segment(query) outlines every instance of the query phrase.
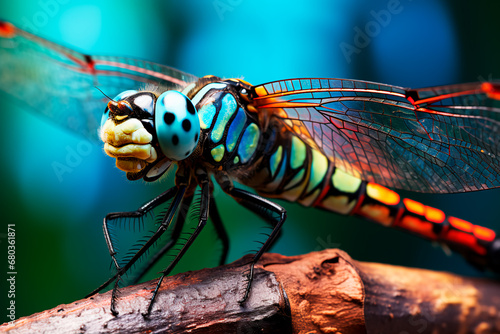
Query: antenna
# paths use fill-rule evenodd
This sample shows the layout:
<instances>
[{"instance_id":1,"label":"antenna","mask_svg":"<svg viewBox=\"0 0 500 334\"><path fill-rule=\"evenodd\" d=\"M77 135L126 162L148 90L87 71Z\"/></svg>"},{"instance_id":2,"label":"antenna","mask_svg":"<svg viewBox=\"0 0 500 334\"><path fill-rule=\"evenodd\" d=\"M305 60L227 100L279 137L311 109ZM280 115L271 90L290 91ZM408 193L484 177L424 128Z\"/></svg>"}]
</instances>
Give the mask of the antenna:
<instances>
[{"instance_id":1,"label":"antenna","mask_svg":"<svg viewBox=\"0 0 500 334\"><path fill-rule=\"evenodd\" d=\"M99 87L95 86L94 87L99 91L107 98L111 101L113 101L113 99L112 99L102 91Z\"/></svg>"}]
</instances>

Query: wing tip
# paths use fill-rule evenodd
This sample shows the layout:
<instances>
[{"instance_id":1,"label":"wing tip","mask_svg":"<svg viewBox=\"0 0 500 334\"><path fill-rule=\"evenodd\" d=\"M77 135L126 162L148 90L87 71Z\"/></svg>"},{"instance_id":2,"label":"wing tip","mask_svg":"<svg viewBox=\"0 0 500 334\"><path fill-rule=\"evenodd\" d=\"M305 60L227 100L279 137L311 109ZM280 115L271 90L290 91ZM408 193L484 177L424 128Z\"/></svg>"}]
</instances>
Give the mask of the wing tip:
<instances>
[{"instance_id":1,"label":"wing tip","mask_svg":"<svg viewBox=\"0 0 500 334\"><path fill-rule=\"evenodd\" d=\"M497 83L485 82L481 84L481 89L488 97L496 100L500 100L500 83Z\"/></svg>"},{"instance_id":2,"label":"wing tip","mask_svg":"<svg viewBox=\"0 0 500 334\"><path fill-rule=\"evenodd\" d=\"M16 27L12 24L8 22L1 20L0 21L0 37L3 38L12 38L15 36L16 32Z\"/></svg>"}]
</instances>

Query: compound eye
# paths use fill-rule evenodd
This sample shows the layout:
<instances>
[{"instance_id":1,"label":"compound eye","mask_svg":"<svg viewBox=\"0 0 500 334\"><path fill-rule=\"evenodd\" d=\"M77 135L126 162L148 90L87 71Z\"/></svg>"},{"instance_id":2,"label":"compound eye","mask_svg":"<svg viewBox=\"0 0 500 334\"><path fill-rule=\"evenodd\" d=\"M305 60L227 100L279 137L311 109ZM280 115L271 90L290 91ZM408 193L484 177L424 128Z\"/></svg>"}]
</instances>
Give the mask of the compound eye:
<instances>
[{"instance_id":1,"label":"compound eye","mask_svg":"<svg viewBox=\"0 0 500 334\"><path fill-rule=\"evenodd\" d=\"M137 91L135 90L127 90L117 95L113 100L117 102L126 98L132 95L137 93ZM108 107L107 106L101 118L101 122L100 126L102 127L109 117L110 115L110 111Z\"/></svg>"},{"instance_id":2,"label":"compound eye","mask_svg":"<svg viewBox=\"0 0 500 334\"><path fill-rule=\"evenodd\" d=\"M121 100L123 100L132 95L138 93L138 91L134 90L127 90L117 95L113 100L117 102Z\"/></svg>"},{"instance_id":3,"label":"compound eye","mask_svg":"<svg viewBox=\"0 0 500 334\"><path fill-rule=\"evenodd\" d=\"M140 110L140 115L137 115L139 119L143 120L144 119L153 119L154 115L155 98L155 94L147 92L143 92L137 95L130 98L132 106L137 110Z\"/></svg>"},{"instance_id":4,"label":"compound eye","mask_svg":"<svg viewBox=\"0 0 500 334\"><path fill-rule=\"evenodd\" d=\"M190 99L182 93L175 91L167 91L159 96L156 102L155 111L155 127L160 147L165 156L170 159L179 161L187 158L194 150L197 146L199 140L200 124L196 109L194 105Z\"/></svg>"}]
</instances>

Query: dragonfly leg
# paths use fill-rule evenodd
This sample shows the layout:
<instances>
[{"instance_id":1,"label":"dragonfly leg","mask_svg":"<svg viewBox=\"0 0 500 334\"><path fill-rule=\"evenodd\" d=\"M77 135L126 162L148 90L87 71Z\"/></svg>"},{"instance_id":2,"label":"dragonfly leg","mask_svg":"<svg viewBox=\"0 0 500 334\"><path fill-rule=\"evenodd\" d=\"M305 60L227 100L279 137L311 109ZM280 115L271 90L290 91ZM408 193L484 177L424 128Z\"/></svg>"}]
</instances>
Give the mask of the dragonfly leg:
<instances>
[{"instance_id":1,"label":"dragonfly leg","mask_svg":"<svg viewBox=\"0 0 500 334\"><path fill-rule=\"evenodd\" d=\"M120 218L140 218L153 209L171 199L175 194L177 188L173 187L156 197L152 200L145 204L135 211L129 212L121 212L111 213L106 216L103 221L103 230L107 246L111 257L117 270L120 270L120 266L115 256L116 255L116 251L113 244L110 233L110 226L115 224Z\"/></svg>"},{"instance_id":2,"label":"dragonfly leg","mask_svg":"<svg viewBox=\"0 0 500 334\"><path fill-rule=\"evenodd\" d=\"M164 254L170 250L177 242L180 236L183 227L186 220L188 211L193 199L193 196L190 196L183 199L180 205L179 213L175 218L173 226L172 233L170 240L158 251L147 261L146 265L142 268L140 273L132 280L132 284L136 284L144 275L146 273L156 264L158 260L162 258Z\"/></svg>"},{"instance_id":3,"label":"dragonfly leg","mask_svg":"<svg viewBox=\"0 0 500 334\"><path fill-rule=\"evenodd\" d=\"M174 224L171 238L166 245L165 245L156 253L150 258L142 271L132 282L132 284L136 284L156 263L159 259L175 245L179 238L187 216L188 210L194 197L186 197L181 204L179 214L176 218ZM223 247L221 256L219 260L219 265L223 265L226 260L229 247L229 239L226 231L224 227L218 210L213 197L210 197L210 203L209 216L213 223L218 237L221 241Z\"/></svg>"},{"instance_id":4,"label":"dragonfly leg","mask_svg":"<svg viewBox=\"0 0 500 334\"><path fill-rule=\"evenodd\" d=\"M161 276L159 279L153 292L147 312L144 316L148 316L151 311L160 286L165 276L166 276L172 271L175 266L186 252L194 241L198 236L201 231L206 224L208 217L209 212L210 194L208 175L204 174L201 181L198 182L201 186L201 203L199 223L185 244L181 249L174 259L165 270L161 271Z\"/></svg>"},{"instance_id":5,"label":"dragonfly leg","mask_svg":"<svg viewBox=\"0 0 500 334\"><path fill-rule=\"evenodd\" d=\"M216 230L217 236L221 240L222 244L222 252L221 256L219 260L219 265L225 264L229 248L229 239L226 231L223 225L221 217L216 205L215 201L211 195L209 207L209 216Z\"/></svg>"},{"instance_id":6,"label":"dragonfly leg","mask_svg":"<svg viewBox=\"0 0 500 334\"><path fill-rule=\"evenodd\" d=\"M238 203L259 215L268 222L273 225L273 229L271 233L259 250L253 257L250 266L250 271L248 275L248 283L246 288L244 297L238 302L243 303L247 300L250 291L254 273L254 267L264 252L268 250L279 234L281 228L286 218L286 211L283 207L257 195L237 188L231 188L226 190L228 194L234 198Z\"/></svg>"},{"instance_id":7,"label":"dragonfly leg","mask_svg":"<svg viewBox=\"0 0 500 334\"><path fill-rule=\"evenodd\" d=\"M120 268L115 257L116 253L109 231L109 225L117 219L121 218L125 218L134 217L134 218L141 217L159 205L171 199L175 194L176 189L177 188L173 187L156 197L139 208L135 211L131 212L125 212L111 213L106 216L103 221L103 229L106 242L111 257L117 270L117 273L111 277L104 283L85 297L87 297L99 292L105 288L118 277Z\"/></svg>"},{"instance_id":8,"label":"dragonfly leg","mask_svg":"<svg viewBox=\"0 0 500 334\"><path fill-rule=\"evenodd\" d=\"M172 221L175 213L177 210L185 193L186 186L181 184L178 188L174 187L168 190L143 206L139 209L147 207L148 211L173 197L175 197L156 232L152 236L139 250L124 267L117 267L117 273L96 289L86 296L90 296L102 290L103 289L116 279L117 283L121 278L121 277L148 249L157 241L166 230ZM122 217L126 214L133 214L139 212L139 210L131 213L119 213L109 214L105 219L105 235L107 243L116 265L118 264L114 257L115 253L107 227L107 221L111 217L117 218ZM111 311L114 315L118 314L115 306L117 295L117 290L118 284L115 284L112 294ZM153 205L150 207L147 205Z\"/></svg>"}]
</instances>

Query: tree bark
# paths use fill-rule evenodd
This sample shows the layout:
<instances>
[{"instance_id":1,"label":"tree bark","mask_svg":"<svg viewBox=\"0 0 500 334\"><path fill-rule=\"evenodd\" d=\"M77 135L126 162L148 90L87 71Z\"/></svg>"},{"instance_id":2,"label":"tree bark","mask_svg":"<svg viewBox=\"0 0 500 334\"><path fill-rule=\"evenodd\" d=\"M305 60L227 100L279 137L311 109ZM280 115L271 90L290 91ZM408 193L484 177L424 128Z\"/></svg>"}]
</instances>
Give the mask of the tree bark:
<instances>
[{"instance_id":1,"label":"tree bark","mask_svg":"<svg viewBox=\"0 0 500 334\"><path fill-rule=\"evenodd\" d=\"M242 306L238 302L245 293L248 256L229 265L180 274L164 279L152 311L148 318L143 317L156 280L121 289L117 305L119 315L115 317L110 312L110 292L64 305L1 325L0 330L15 333L55 332L60 333L161 333L400 333L500 333L500 283L491 280L466 278L448 273L355 261L342 251L334 249L297 256L288 257L277 254L265 254L256 267L255 277L248 300Z\"/></svg>"}]
</instances>

